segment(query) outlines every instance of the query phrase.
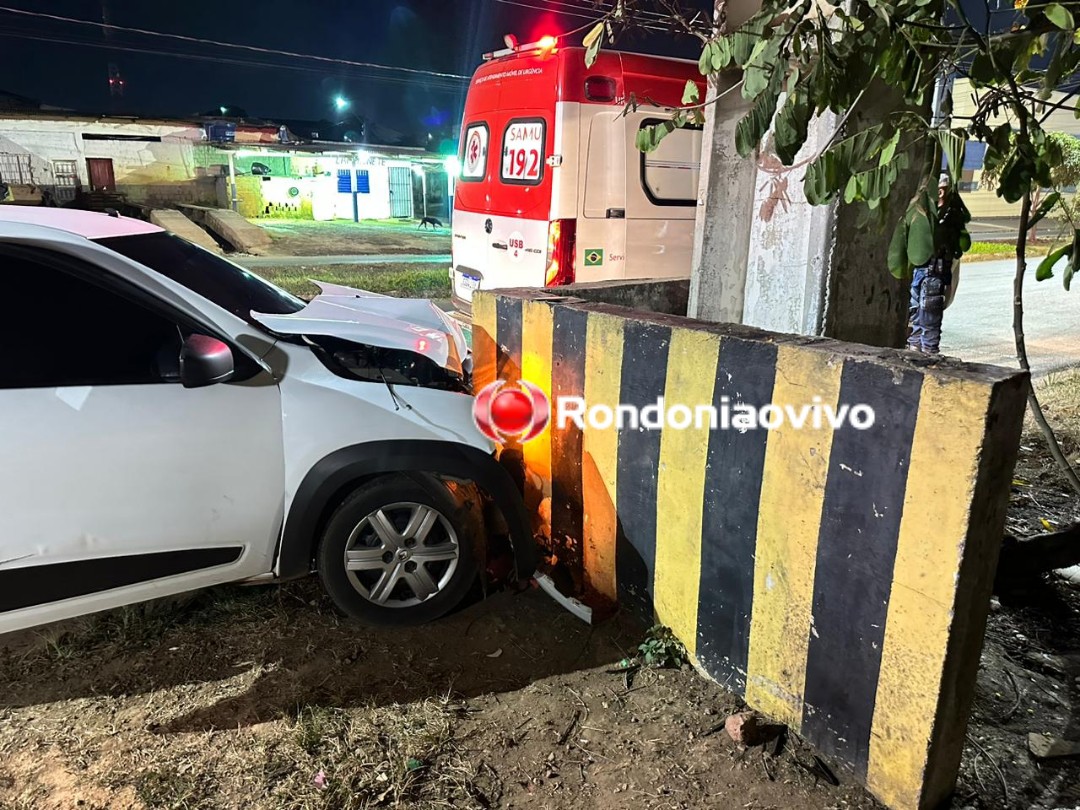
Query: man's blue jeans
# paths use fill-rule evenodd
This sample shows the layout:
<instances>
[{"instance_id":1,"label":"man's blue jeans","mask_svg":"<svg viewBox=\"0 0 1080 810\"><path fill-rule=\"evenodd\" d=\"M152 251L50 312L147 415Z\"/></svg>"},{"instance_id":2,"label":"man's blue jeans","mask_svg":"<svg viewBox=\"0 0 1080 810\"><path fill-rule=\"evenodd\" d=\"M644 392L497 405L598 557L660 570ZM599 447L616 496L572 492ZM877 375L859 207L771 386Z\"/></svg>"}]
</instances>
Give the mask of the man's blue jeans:
<instances>
[{"instance_id":1,"label":"man's blue jeans","mask_svg":"<svg viewBox=\"0 0 1080 810\"><path fill-rule=\"evenodd\" d=\"M910 333L908 339L908 348L928 354L937 354L940 350L941 329L944 309L946 288L951 279L947 278L951 273L945 274L938 270L935 262L927 266L916 268L910 289L909 312Z\"/></svg>"}]
</instances>

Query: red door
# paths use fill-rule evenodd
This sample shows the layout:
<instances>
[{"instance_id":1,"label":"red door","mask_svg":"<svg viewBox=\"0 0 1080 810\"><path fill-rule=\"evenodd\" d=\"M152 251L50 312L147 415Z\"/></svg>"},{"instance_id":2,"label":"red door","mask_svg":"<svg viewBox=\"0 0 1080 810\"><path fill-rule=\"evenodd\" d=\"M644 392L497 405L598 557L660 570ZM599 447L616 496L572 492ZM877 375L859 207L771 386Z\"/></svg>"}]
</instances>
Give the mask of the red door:
<instances>
[{"instance_id":1,"label":"red door","mask_svg":"<svg viewBox=\"0 0 1080 810\"><path fill-rule=\"evenodd\" d=\"M116 186L112 159L88 158L87 162L91 191L115 191Z\"/></svg>"}]
</instances>

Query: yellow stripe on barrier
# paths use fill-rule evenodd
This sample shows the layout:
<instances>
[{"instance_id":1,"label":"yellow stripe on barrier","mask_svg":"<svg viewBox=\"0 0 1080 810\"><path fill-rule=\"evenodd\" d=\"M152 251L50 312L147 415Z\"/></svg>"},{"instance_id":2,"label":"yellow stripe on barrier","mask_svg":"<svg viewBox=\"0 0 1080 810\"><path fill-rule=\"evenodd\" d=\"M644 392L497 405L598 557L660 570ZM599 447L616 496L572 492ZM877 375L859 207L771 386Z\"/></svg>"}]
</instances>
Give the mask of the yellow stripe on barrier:
<instances>
[{"instance_id":1,"label":"yellow stripe on barrier","mask_svg":"<svg viewBox=\"0 0 1080 810\"><path fill-rule=\"evenodd\" d=\"M496 310L496 304L493 296L486 293L477 293L472 300L472 339L474 366L473 390L478 391L485 386L495 381L497 376L497 358L498 344Z\"/></svg>"},{"instance_id":2,"label":"yellow stripe on barrier","mask_svg":"<svg viewBox=\"0 0 1080 810\"><path fill-rule=\"evenodd\" d=\"M758 518L754 593L751 622L746 695L746 703L798 730L803 716L803 693L810 633L818 539L833 433L824 416L816 429L810 412L802 428L794 427L787 412L782 428L770 431L765 458ZM773 404L782 408L790 405L796 414L819 398L821 406L837 407L844 362L819 351L791 346L778 347Z\"/></svg>"},{"instance_id":3,"label":"yellow stripe on barrier","mask_svg":"<svg viewBox=\"0 0 1080 810\"><path fill-rule=\"evenodd\" d=\"M614 603L617 599L615 561L617 518L615 509L618 461L618 430L613 426L603 430L586 429L583 433L582 474L584 518L584 561L586 581L594 592ZM601 404L614 408L619 404L625 319L590 312L587 329L584 397L587 406Z\"/></svg>"},{"instance_id":4,"label":"yellow stripe on barrier","mask_svg":"<svg viewBox=\"0 0 1080 810\"><path fill-rule=\"evenodd\" d=\"M525 298L522 302L522 362L521 379L539 386L550 400L552 393L552 362L553 310L550 304ZM529 475L526 485L526 506L532 511L538 509L541 501L551 495L552 462L551 451L551 426L544 432L522 446L525 464ZM546 527L545 536L550 534L550 527Z\"/></svg>"},{"instance_id":5,"label":"yellow stripe on barrier","mask_svg":"<svg viewBox=\"0 0 1080 810\"><path fill-rule=\"evenodd\" d=\"M867 781L870 788L891 807L920 807L930 741L928 735L934 727L954 610L957 572L969 529L970 510L992 389L983 382L940 381L928 375L923 381L908 476L884 640L871 737Z\"/></svg>"},{"instance_id":6,"label":"yellow stripe on barrier","mask_svg":"<svg viewBox=\"0 0 1080 810\"><path fill-rule=\"evenodd\" d=\"M720 350L720 337L706 332L673 328L669 351L665 389L665 407L684 406L689 413L690 427L675 429L669 424L664 427L661 437L656 504L656 545L654 583L654 608L658 622L671 628L693 655L696 646L700 581L703 502L710 429L709 420L698 420L697 406L712 404Z\"/></svg>"}]
</instances>

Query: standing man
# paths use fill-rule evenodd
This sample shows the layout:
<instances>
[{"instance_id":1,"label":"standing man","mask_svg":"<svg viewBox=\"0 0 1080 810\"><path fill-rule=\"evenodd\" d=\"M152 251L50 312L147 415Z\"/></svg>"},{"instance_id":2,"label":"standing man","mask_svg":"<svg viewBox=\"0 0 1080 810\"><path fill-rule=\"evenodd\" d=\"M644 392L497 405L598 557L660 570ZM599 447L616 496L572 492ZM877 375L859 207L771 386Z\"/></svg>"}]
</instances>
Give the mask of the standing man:
<instances>
[{"instance_id":1,"label":"standing man","mask_svg":"<svg viewBox=\"0 0 1080 810\"><path fill-rule=\"evenodd\" d=\"M949 290L953 282L952 274L953 258L938 248L926 264L915 269L910 289L908 349L922 353L934 355L939 354L943 314ZM946 203L949 193L949 179L943 175L938 188L938 227L945 225L948 214Z\"/></svg>"}]
</instances>

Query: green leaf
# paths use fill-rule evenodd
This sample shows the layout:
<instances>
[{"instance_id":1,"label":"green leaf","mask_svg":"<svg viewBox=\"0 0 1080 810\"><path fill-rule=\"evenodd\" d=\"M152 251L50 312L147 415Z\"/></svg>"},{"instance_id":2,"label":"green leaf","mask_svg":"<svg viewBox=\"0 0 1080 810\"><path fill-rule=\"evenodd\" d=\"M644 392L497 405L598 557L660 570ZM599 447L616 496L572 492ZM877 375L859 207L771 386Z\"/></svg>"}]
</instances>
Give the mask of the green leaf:
<instances>
[{"instance_id":1,"label":"green leaf","mask_svg":"<svg viewBox=\"0 0 1080 810\"><path fill-rule=\"evenodd\" d=\"M1062 5L1058 3L1052 3L1044 8L1044 14L1049 21L1062 30L1073 29L1075 25L1072 13Z\"/></svg>"},{"instance_id":2,"label":"green leaf","mask_svg":"<svg viewBox=\"0 0 1080 810\"><path fill-rule=\"evenodd\" d=\"M963 157L966 139L963 135L947 130L937 129L930 132L939 144L946 159L950 181L954 184L961 182L963 167Z\"/></svg>"},{"instance_id":3,"label":"green leaf","mask_svg":"<svg viewBox=\"0 0 1080 810\"><path fill-rule=\"evenodd\" d=\"M714 42L714 47L711 54L711 64L712 72L717 72L725 68L731 63L733 56L730 41L726 38L722 38Z\"/></svg>"},{"instance_id":4,"label":"green leaf","mask_svg":"<svg viewBox=\"0 0 1080 810\"><path fill-rule=\"evenodd\" d=\"M885 142L881 135L883 125L875 125L833 145L810 164L804 179L804 194L812 205L822 204L830 201L847 186L848 179L859 171L868 161L876 159Z\"/></svg>"},{"instance_id":5,"label":"green leaf","mask_svg":"<svg viewBox=\"0 0 1080 810\"><path fill-rule=\"evenodd\" d=\"M682 103L685 105L697 104L700 100L700 91L697 83L693 80L688 80L686 84L682 98Z\"/></svg>"},{"instance_id":6,"label":"green leaf","mask_svg":"<svg viewBox=\"0 0 1080 810\"><path fill-rule=\"evenodd\" d=\"M909 264L915 267L925 265L933 255L934 242L933 224L928 213L925 209L921 208L916 212L908 230L907 251L907 256Z\"/></svg>"},{"instance_id":7,"label":"green leaf","mask_svg":"<svg viewBox=\"0 0 1080 810\"><path fill-rule=\"evenodd\" d=\"M1069 262L1066 267L1063 276L1063 285L1066 291L1070 291L1072 281L1074 274L1080 265L1080 231L1074 231L1074 240Z\"/></svg>"},{"instance_id":8,"label":"green leaf","mask_svg":"<svg viewBox=\"0 0 1080 810\"><path fill-rule=\"evenodd\" d=\"M587 68L592 66L595 62L601 49L604 37L604 29L602 23L592 30L586 38L587 43L585 57L584 61Z\"/></svg>"},{"instance_id":9,"label":"green leaf","mask_svg":"<svg viewBox=\"0 0 1080 810\"><path fill-rule=\"evenodd\" d=\"M1050 212L1059 201L1061 197L1060 193L1056 191L1050 194L1042 201L1034 214L1030 217L1028 225L1028 231L1050 213Z\"/></svg>"},{"instance_id":10,"label":"green leaf","mask_svg":"<svg viewBox=\"0 0 1080 810\"><path fill-rule=\"evenodd\" d=\"M882 148L879 158L879 166L885 166L893 161L900 138L901 133L898 128Z\"/></svg>"},{"instance_id":11,"label":"green leaf","mask_svg":"<svg viewBox=\"0 0 1080 810\"><path fill-rule=\"evenodd\" d=\"M1046 256L1038 266L1036 273L1036 281L1044 281L1053 277L1053 268L1067 253L1071 253L1074 244L1067 244L1052 251Z\"/></svg>"},{"instance_id":12,"label":"green leaf","mask_svg":"<svg viewBox=\"0 0 1080 810\"><path fill-rule=\"evenodd\" d=\"M902 278L910 268L907 257L908 227L906 217L901 217L894 230L889 246L887 263L890 273L897 278Z\"/></svg>"},{"instance_id":13,"label":"green leaf","mask_svg":"<svg viewBox=\"0 0 1080 810\"><path fill-rule=\"evenodd\" d=\"M783 165L791 165L807 138L809 120L813 112L809 99L808 91L805 85L796 85L777 114L773 125L776 152Z\"/></svg>"},{"instance_id":14,"label":"green leaf","mask_svg":"<svg viewBox=\"0 0 1080 810\"><path fill-rule=\"evenodd\" d=\"M767 133L775 113L782 85L782 72L777 70L763 92L758 95L749 113L740 120L736 126L735 138L737 153L744 158L751 154Z\"/></svg>"}]
</instances>

